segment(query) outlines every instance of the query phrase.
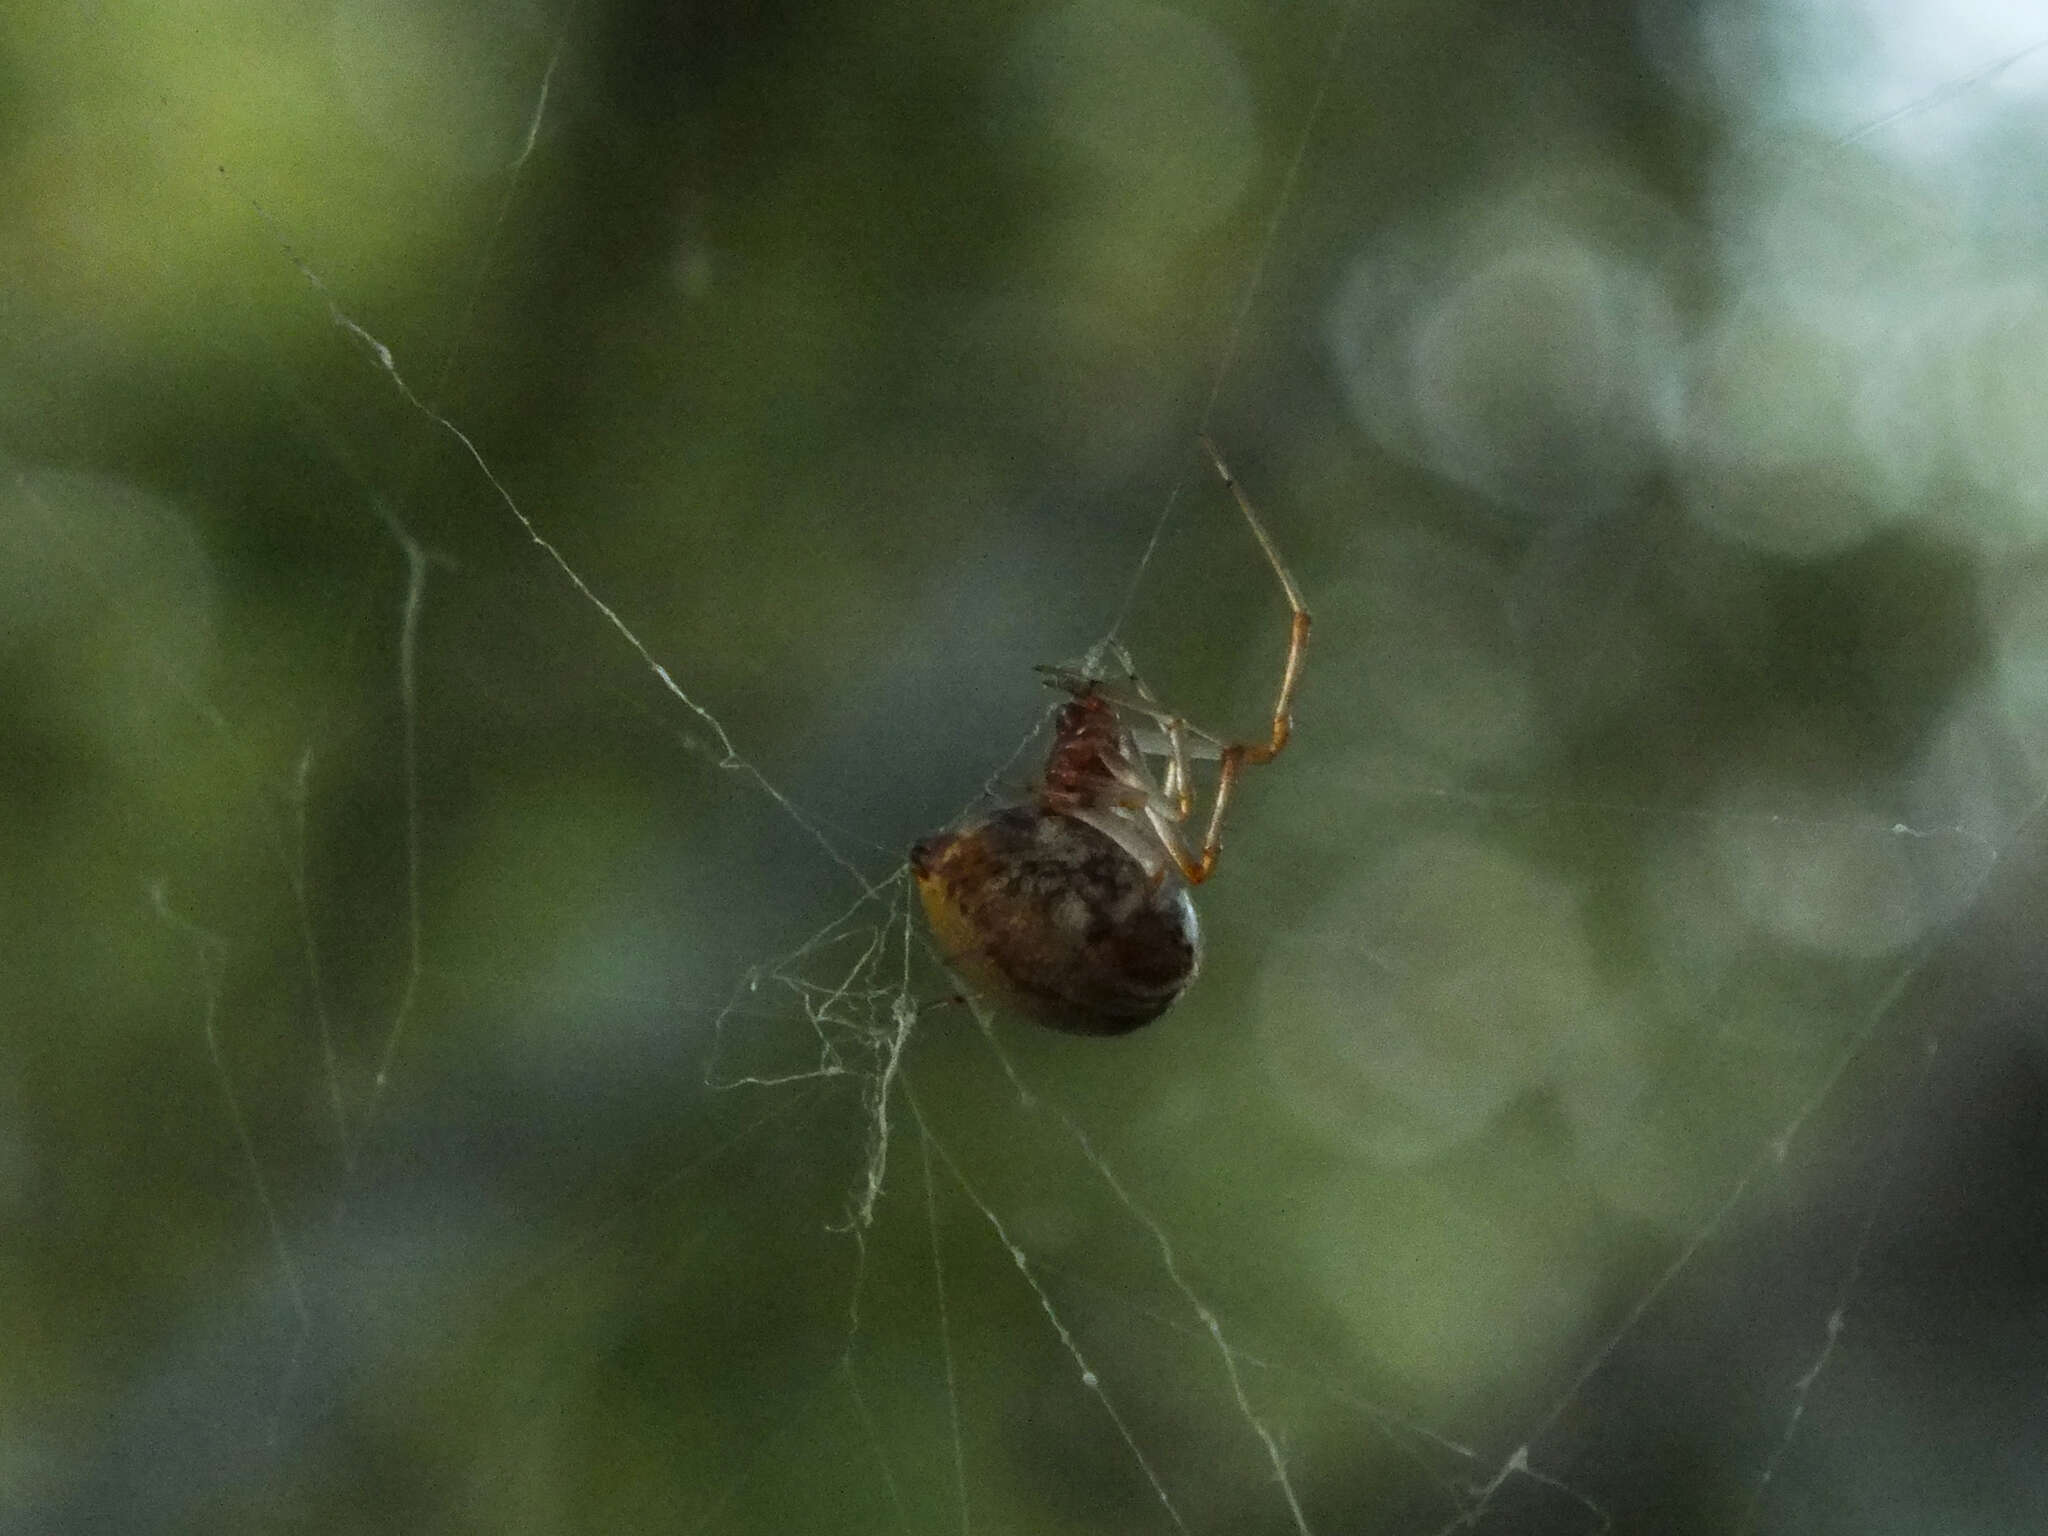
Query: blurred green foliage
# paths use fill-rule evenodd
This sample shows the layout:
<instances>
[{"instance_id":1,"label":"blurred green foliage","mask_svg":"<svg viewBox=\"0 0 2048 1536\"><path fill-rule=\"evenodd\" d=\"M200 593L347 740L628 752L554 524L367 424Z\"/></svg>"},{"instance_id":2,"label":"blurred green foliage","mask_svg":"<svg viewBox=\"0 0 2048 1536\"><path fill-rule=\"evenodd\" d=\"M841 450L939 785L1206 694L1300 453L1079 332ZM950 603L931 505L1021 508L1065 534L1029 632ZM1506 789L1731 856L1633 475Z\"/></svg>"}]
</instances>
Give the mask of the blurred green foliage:
<instances>
[{"instance_id":1,"label":"blurred green foliage","mask_svg":"<svg viewBox=\"0 0 2048 1536\"><path fill-rule=\"evenodd\" d=\"M2014 150L2043 112L2018 66L1947 94L1842 96L1884 50L1824 52L1797 8L1188 4L502 7L344 3L24 9L0 34L0 762L0 938L8 1046L0 1054L0 1517L20 1530L1436 1530L1527 1445L1472 1516L1480 1530L1730 1529L1767 1470L1766 1528L1865 1530L1854 1490L1893 1489L1924 1527L2025 1499L1975 1466L2016 1435L2026 1360L1954 1271L1923 1262L1903 1323L1842 1363L1820 1351L1896 1254L1866 1208L1939 1254L1932 1218L1978 1078L1921 1066L1923 1035L1982 1042L2002 1010L1928 1003L1954 967L1995 995L2032 947L2026 890L1982 908L1993 863L2030 864L2043 700L2041 163ZM1270 575L1193 446L1210 432L1272 524L1319 621L1289 754L1249 778L1205 912L1208 973L1164 1023L1110 1045L979 1027L908 925L899 850L993 787L1029 780L1040 662L1075 661L1116 627L1159 694L1218 731L1256 730L1277 681L1285 618ZM1985 1176L1984 1230L2024 1230L2029 1142ZM1940 1477L1901 1484L1898 1445L1967 1440ZM2039 1276L1992 1243L1975 1278L2037 1300ZM1882 1351L1938 1310L1957 1336L1918 1361ZM1961 1402L1926 1395L1960 1358L1980 1361ZM1817 1363L1836 1412L1799 1427Z\"/></svg>"}]
</instances>

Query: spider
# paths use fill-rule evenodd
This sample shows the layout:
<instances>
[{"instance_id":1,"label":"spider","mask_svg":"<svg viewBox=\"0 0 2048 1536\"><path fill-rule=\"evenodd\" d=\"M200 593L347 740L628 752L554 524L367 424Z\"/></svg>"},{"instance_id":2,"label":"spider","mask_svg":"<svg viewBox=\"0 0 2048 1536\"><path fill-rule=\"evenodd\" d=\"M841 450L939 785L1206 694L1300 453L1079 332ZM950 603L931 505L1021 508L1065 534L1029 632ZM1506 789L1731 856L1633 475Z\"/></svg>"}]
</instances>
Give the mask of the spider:
<instances>
[{"instance_id":1,"label":"spider","mask_svg":"<svg viewBox=\"0 0 2048 1536\"><path fill-rule=\"evenodd\" d=\"M1198 971L1202 942L1189 888L1208 880L1218 862L1222 822L1244 768L1269 762L1285 748L1311 620L1298 589L1249 499L1207 438L1201 443L1277 577L1292 613L1287 656L1266 739L1228 742L1194 727L1163 705L1136 676L1119 647L1129 689L1111 686L1090 672L1047 666L1047 682L1072 696L1060 710L1045 766L1034 787L1021 799L978 813L913 845L909 864L932 930L951 968L979 991L1058 1031L1095 1036L1123 1035L1157 1018L1179 997ZM1190 757L1214 758L1220 767L1203 843L1193 851L1182 833L1197 805ZM1155 778L1146 756L1165 759L1163 778Z\"/></svg>"}]
</instances>

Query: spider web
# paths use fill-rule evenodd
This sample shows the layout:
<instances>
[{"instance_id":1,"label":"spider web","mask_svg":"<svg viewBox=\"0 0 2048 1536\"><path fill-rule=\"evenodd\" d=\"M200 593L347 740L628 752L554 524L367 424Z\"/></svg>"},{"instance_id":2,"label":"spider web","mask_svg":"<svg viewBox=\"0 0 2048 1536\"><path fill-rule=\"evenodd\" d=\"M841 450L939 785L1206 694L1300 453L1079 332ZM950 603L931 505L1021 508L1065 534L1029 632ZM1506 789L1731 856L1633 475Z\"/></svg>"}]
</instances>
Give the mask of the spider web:
<instances>
[{"instance_id":1,"label":"spider web","mask_svg":"<svg viewBox=\"0 0 2048 1536\"><path fill-rule=\"evenodd\" d=\"M1593 402L1623 451L1573 462L1561 416L1536 445L1470 435L1471 356L1396 323L1424 290L1399 237L1327 266L1351 175L1411 205L1369 153L1379 89L1441 39L1372 37L1372 14L1341 6L1306 25L1259 98L1302 102L1231 223L1160 231L1206 191L1196 172L1123 235L1172 243L1208 285L1155 313L1109 280L1081 297L1136 338L1088 361L1081 402L1136 390L1151 402L1107 423L1045 400L1005 420L1067 479L1052 489L994 479L970 432L936 449L837 391L788 434L787 486L746 478L732 438L772 405L732 362L759 297L743 275L730 320L643 314L644 292L578 316L600 334L682 323L698 348L615 373L656 400L587 399L553 366L545 409L605 437L567 473L517 448L534 403L493 394L494 363L530 362L543 287L500 276L615 255L521 220L602 103L586 15L511 25L501 157L440 284L365 297L331 250L356 248L227 163L208 217L261 232L236 277L278 283L254 330L285 355L259 392L327 499L306 545L356 548L340 602L244 546L237 635L296 602L318 610L319 711L251 655L164 617L213 600L160 508L34 465L13 473L20 564L142 634L113 704L133 754L218 757L218 776L130 764L130 782L206 805L75 883L89 892L128 872L144 1024L21 1090L163 1069L110 1147L120 1198L90 1188L45 1229L116 1233L131 1257L98 1282L122 1323L116 1363L49 1325L50 1425L12 1453L25 1520L86 1528L423 1528L1389 1530L1870 1529L1873 1469L1941 1426L1971 1443L1933 1465L1915 1514L2020 1515L2039 1494L1993 1469L2026 1408L1983 1354L2020 1339L1939 1263L1973 1143L1946 1122L2025 1118L1980 995L2024 950L1992 883L2030 865L2040 781L2007 704L1893 639L1868 666L1922 709L1869 728L1884 690L1762 674L1729 699L1679 698L1736 736L1688 777L1616 749L1600 718L1667 737L1687 722L1624 706L1685 691L1672 658L1711 655L1740 675L1743 607L1875 624L1800 572L1817 563L1952 634L1953 616L1900 574L2026 548L2027 460L1995 436L2018 407L1983 371L1953 381L1977 411L1962 447L1874 465L1858 498L1823 483L1797 549L1764 549L1728 462L1668 493L1639 478L1664 403L1646 378ZM1282 614L1192 443L1215 432L1303 577L1319 619L1294 749L1248 783L1206 915L1210 973L1162 1025L1114 1045L1042 1038L955 996L921 942L898 849L1030 768L1031 663L1128 640L1157 690L1207 723L1256 722L1277 674ZM1771 143L1782 204L1830 190L1821 231L1764 220L1723 271L1855 271L1874 294L1903 267L1845 235L1902 194L1842 182L1856 142L2008 81L2019 53L1829 130L1810 167ZM1497 200L1515 220L1664 254L1640 193L1538 166ZM1606 79L1598 36L1509 33L1461 66L1541 98ZM715 214L669 214L678 304L723 291ZM1966 489L1959 518L1899 552L1885 506L1931 495L1930 460ZM976 36L1024 81L1099 22L1083 7L1054 30ZM1989 574L1998 661L2025 662L2028 567ZM1391 406L1370 342L1437 366L1429 411ZM1980 1368L1978 1389L1914 1414L1917 1349ZM1808 475L1823 454L1715 415L1752 464ZM642 453L655 413L688 406L712 421L677 459ZM1399 227L1439 259L1486 222L1456 208ZM2024 325L2025 292L1984 281L1954 313ZM1708 359L1738 383L1768 327L1727 324ZM1622 536L1676 499L1720 538ZM864 336L821 300L813 379ZM825 244L859 215L770 187ZM1336 354L1351 400L1300 387L1307 348ZM345 344L317 369L280 342L326 323ZM1614 290L1607 322L1655 340L1661 316ZM1197 331L1200 389L1149 358ZM2028 1271L1992 1245L1986 1269L2017 1308ZM1145 12L1205 68L1227 26L1185 33ZM1584 104L1547 119L1581 143L1599 137ZM762 288L828 281L803 257ZM1571 277L1575 252L1505 283ZM1544 692L1503 663L1521 642ZM979 536L963 506L1005 508Z\"/></svg>"}]
</instances>

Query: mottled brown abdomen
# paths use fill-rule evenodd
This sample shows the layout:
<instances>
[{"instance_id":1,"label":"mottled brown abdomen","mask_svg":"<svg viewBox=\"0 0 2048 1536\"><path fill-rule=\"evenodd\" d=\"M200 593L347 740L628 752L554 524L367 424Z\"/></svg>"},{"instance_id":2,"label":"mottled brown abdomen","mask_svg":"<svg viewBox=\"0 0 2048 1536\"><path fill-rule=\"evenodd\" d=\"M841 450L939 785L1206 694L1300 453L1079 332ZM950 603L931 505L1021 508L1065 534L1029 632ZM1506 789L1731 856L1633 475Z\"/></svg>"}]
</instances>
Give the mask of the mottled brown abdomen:
<instances>
[{"instance_id":1,"label":"mottled brown abdomen","mask_svg":"<svg viewBox=\"0 0 2048 1536\"><path fill-rule=\"evenodd\" d=\"M911 849L911 868L933 931L953 968L979 988L1051 1028L1088 1035L1122 1034L1151 1021L1172 1004L1196 973L1200 956L1199 926L1186 887L1172 870L1158 878L1106 834L1080 820L1033 804L1006 808L920 842Z\"/></svg>"}]
</instances>

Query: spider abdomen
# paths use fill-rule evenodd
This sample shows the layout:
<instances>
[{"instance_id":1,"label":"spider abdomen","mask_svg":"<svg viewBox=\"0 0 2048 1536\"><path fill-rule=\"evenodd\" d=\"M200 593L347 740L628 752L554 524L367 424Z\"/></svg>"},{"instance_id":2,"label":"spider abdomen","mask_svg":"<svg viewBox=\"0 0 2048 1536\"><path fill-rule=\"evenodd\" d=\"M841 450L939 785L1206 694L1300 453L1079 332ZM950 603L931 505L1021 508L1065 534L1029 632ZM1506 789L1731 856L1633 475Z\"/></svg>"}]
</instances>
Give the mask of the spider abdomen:
<instances>
[{"instance_id":1,"label":"spider abdomen","mask_svg":"<svg viewBox=\"0 0 2048 1536\"><path fill-rule=\"evenodd\" d=\"M1172 872L1161 878L1104 832L1064 812L1030 804L1004 808L922 841L911 851L911 868L932 928L949 963L967 980L1052 1028L1088 1035L1120 1035L1150 1022L1174 1002L1196 973L1200 956L1199 929L1187 888Z\"/></svg>"}]
</instances>

